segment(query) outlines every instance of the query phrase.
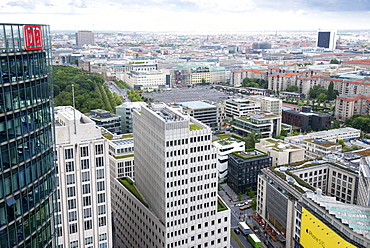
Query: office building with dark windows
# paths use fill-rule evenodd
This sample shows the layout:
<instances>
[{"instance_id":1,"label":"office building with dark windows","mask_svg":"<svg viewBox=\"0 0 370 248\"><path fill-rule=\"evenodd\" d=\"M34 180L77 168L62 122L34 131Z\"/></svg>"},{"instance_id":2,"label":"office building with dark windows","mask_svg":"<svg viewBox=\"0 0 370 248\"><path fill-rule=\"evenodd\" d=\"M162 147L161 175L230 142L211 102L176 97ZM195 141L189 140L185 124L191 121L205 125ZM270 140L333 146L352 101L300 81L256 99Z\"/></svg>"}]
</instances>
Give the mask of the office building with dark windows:
<instances>
[{"instance_id":1,"label":"office building with dark windows","mask_svg":"<svg viewBox=\"0 0 370 248\"><path fill-rule=\"evenodd\" d=\"M55 172L53 148L54 144L53 107L53 92L51 76L51 47L49 35L49 25L44 25L0 24L0 139L0 247L54 247L53 241L54 233L54 220L53 216L55 200Z\"/></svg>"}]
</instances>

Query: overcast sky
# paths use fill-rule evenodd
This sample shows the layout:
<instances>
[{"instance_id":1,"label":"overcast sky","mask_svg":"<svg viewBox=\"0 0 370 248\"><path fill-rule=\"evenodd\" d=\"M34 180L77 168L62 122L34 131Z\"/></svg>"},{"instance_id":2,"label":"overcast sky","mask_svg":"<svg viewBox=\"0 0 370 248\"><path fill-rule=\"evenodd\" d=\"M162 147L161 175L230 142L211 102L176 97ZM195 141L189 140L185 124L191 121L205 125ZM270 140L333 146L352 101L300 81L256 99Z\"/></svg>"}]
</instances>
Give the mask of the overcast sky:
<instances>
[{"instance_id":1,"label":"overcast sky","mask_svg":"<svg viewBox=\"0 0 370 248\"><path fill-rule=\"evenodd\" d=\"M52 30L108 30L131 31L185 31L216 32L250 31L301 30L334 29L340 30L349 29L370 29L370 0L364 0L144 0L140 1L136 0L0 0L0 23L35 23L50 24Z\"/></svg>"}]
</instances>

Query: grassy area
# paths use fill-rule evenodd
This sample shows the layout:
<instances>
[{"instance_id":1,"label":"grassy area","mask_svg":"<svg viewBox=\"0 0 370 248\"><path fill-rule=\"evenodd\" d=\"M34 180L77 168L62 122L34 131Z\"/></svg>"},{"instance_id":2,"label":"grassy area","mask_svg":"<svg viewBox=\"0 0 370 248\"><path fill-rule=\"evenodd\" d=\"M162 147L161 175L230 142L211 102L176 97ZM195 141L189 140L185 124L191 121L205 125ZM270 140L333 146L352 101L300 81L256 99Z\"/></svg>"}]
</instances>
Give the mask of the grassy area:
<instances>
[{"instance_id":1,"label":"grassy area","mask_svg":"<svg viewBox=\"0 0 370 248\"><path fill-rule=\"evenodd\" d=\"M203 129L195 124L189 124L189 127L190 131L199 130Z\"/></svg>"},{"instance_id":2,"label":"grassy area","mask_svg":"<svg viewBox=\"0 0 370 248\"><path fill-rule=\"evenodd\" d=\"M368 150L358 151L360 152L354 152L357 154L365 156L370 156L370 149L366 149Z\"/></svg>"},{"instance_id":3,"label":"grassy area","mask_svg":"<svg viewBox=\"0 0 370 248\"><path fill-rule=\"evenodd\" d=\"M134 154L127 154L129 155L115 156L113 157L116 159L120 159L125 158L134 157Z\"/></svg>"},{"instance_id":4,"label":"grassy area","mask_svg":"<svg viewBox=\"0 0 370 248\"><path fill-rule=\"evenodd\" d=\"M111 133L107 132L103 133L102 132L102 136L107 139L110 140L111 140L113 139L113 135Z\"/></svg>"},{"instance_id":5,"label":"grassy area","mask_svg":"<svg viewBox=\"0 0 370 248\"><path fill-rule=\"evenodd\" d=\"M148 203L146 203L140 194L137 190L135 186L134 187L132 180L126 177L122 177L124 178L118 178L118 179L121 183L123 185L133 194L136 198L148 208L150 208L149 207Z\"/></svg>"},{"instance_id":6,"label":"grassy area","mask_svg":"<svg viewBox=\"0 0 370 248\"><path fill-rule=\"evenodd\" d=\"M227 210L227 208L224 204L220 198L218 198L217 210L218 212L222 211Z\"/></svg>"},{"instance_id":7,"label":"grassy area","mask_svg":"<svg viewBox=\"0 0 370 248\"><path fill-rule=\"evenodd\" d=\"M121 136L121 139L133 138L133 135L129 134L125 134Z\"/></svg>"},{"instance_id":8,"label":"grassy area","mask_svg":"<svg viewBox=\"0 0 370 248\"><path fill-rule=\"evenodd\" d=\"M251 159L261 157L267 156L267 153L265 153L259 150L253 148L251 149L246 149L246 151L244 152L239 152L241 151L231 153L241 158L246 160L247 159ZM255 155L251 155L250 152L254 151L254 150L259 152L262 154Z\"/></svg>"},{"instance_id":9,"label":"grassy area","mask_svg":"<svg viewBox=\"0 0 370 248\"><path fill-rule=\"evenodd\" d=\"M234 230L233 232L231 228L230 230L232 239L234 239L237 244L238 244L239 248L243 248L244 246L243 244L235 233Z\"/></svg>"}]
</instances>

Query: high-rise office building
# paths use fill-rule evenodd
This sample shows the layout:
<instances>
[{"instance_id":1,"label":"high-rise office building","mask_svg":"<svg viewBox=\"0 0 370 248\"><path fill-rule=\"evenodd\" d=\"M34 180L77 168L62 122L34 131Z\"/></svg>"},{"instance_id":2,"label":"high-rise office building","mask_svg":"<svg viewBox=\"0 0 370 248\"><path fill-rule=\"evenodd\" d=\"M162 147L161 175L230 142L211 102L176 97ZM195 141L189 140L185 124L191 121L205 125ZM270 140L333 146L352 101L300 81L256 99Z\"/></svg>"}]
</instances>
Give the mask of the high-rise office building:
<instances>
[{"instance_id":1,"label":"high-rise office building","mask_svg":"<svg viewBox=\"0 0 370 248\"><path fill-rule=\"evenodd\" d=\"M317 33L317 44L316 42L317 47L326 48L332 51L335 50L336 46L336 31L332 30L319 30Z\"/></svg>"},{"instance_id":2,"label":"high-rise office building","mask_svg":"<svg viewBox=\"0 0 370 248\"><path fill-rule=\"evenodd\" d=\"M76 43L78 46L89 45L95 45L94 33L92 31L88 31L84 30L82 31L78 31L76 34Z\"/></svg>"},{"instance_id":3,"label":"high-rise office building","mask_svg":"<svg viewBox=\"0 0 370 248\"><path fill-rule=\"evenodd\" d=\"M53 155L54 137L54 131L52 108L53 91L51 77L51 50L49 25L42 25L0 24L1 29L0 38L0 178L0 247L53 247L54 224L55 170Z\"/></svg>"},{"instance_id":4,"label":"high-rise office building","mask_svg":"<svg viewBox=\"0 0 370 248\"><path fill-rule=\"evenodd\" d=\"M104 248L112 247L111 211L110 190L110 176L108 152L108 140L102 137L100 128L91 120L86 116L69 106L55 108L56 153L58 173L58 185L57 218L58 248L75 248L80 247L91 248L95 247Z\"/></svg>"},{"instance_id":5,"label":"high-rise office building","mask_svg":"<svg viewBox=\"0 0 370 248\"><path fill-rule=\"evenodd\" d=\"M120 178L115 180L112 195L112 208L116 225L117 247L161 247L165 248L176 247L230 247L230 211L218 196L217 157L217 149L212 145L211 130L208 126L163 104L155 104L151 108L143 106L140 112L134 111L135 163L135 183L128 178Z\"/></svg>"}]
</instances>

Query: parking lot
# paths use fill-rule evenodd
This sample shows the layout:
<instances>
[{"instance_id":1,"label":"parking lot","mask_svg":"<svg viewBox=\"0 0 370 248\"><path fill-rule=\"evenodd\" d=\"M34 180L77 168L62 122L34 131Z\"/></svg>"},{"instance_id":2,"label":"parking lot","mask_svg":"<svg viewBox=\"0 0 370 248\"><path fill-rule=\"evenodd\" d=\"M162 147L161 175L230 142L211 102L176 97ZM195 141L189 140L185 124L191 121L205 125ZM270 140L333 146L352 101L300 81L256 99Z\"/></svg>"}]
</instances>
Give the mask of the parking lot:
<instances>
[{"instance_id":1,"label":"parking lot","mask_svg":"<svg viewBox=\"0 0 370 248\"><path fill-rule=\"evenodd\" d=\"M155 103L156 102L173 103L180 102L193 101L208 100L212 102L224 102L230 95L230 93L221 91L219 90L213 89L209 86L197 86L193 88L173 88L170 90L157 92L143 93L141 95L149 98L153 98Z\"/></svg>"}]
</instances>

